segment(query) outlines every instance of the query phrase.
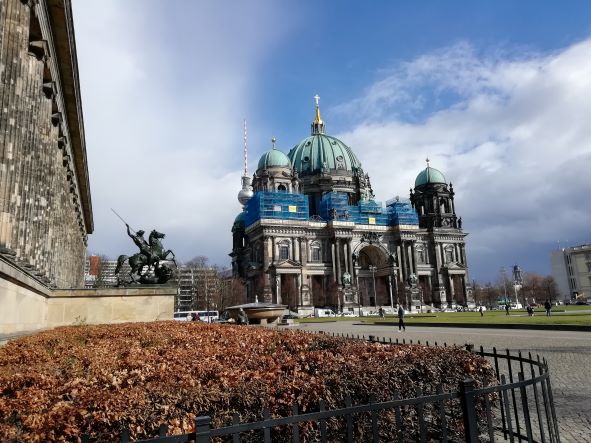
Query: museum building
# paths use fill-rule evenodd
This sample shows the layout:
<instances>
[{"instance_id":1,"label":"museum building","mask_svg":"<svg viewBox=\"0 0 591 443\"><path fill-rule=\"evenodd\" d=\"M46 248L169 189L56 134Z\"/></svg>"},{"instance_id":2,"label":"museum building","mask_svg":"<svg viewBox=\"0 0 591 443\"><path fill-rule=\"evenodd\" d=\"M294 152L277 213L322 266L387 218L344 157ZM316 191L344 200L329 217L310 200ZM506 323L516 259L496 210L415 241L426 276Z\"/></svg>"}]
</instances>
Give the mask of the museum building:
<instances>
[{"instance_id":1,"label":"museum building","mask_svg":"<svg viewBox=\"0 0 591 443\"><path fill-rule=\"evenodd\" d=\"M234 275L246 283L248 300L281 303L305 313L316 307L331 306L339 310L372 309L380 306L395 307L398 303L411 309L421 305L440 307L466 305L472 301L472 292L469 281L462 221L456 214L453 185L447 182L443 173L429 165L418 174L408 199L393 198L384 205L374 199L370 178L352 149L340 140L326 134L316 96L316 111L310 134L286 154L276 148L274 138L272 148L261 156L252 179L247 173L245 145L245 170L238 198L244 209L233 222L232 266Z\"/></svg>"}]
</instances>

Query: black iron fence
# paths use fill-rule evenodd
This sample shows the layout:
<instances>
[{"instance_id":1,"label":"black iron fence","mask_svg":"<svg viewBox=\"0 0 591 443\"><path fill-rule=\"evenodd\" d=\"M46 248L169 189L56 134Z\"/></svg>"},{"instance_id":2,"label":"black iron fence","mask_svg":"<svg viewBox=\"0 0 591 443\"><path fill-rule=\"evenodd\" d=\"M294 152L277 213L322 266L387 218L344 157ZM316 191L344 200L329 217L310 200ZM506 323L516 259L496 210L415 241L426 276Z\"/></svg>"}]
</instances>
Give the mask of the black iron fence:
<instances>
[{"instance_id":1,"label":"black iron fence","mask_svg":"<svg viewBox=\"0 0 591 443\"><path fill-rule=\"evenodd\" d=\"M308 441L378 442L383 441L444 441L458 441L458 436L467 442L495 441L560 442L559 431L555 412L547 360L520 353L498 352L496 348L486 352L482 346L476 351L473 345L467 344L466 349L488 359L494 367L498 384L476 389L472 379L463 380L455 390L445 392L439 385L435 393L426 395L419 389L414 397L401 399L396 396L389 401L377 402L371 396L369 404L353 405L350 399L346 399L344 408L327 410L323 401L319 403L317 411L300 413L297 404L293 404L291 417L272 418L268 410L263 411L262 421L242 423L239 414L234 414L231 426L212 428L210 417L201 416L196 419L194 433L166 437L167 426L161 424L158 437L134 442L139 443L208 443L213 439L235 443L243 441L258 441L269 443L275 440L277 430L281 430L281 441L300 442L300 428L306 426ZM355 336L338 334L343 337L395 345L422 344L421 341L391 340L379 339L374 336ZM120 443L130 443L129 431L122 431ZM82 443L90 443L90 438L86 435L82 437ZM461 409L449 407L454 402L459 402ZM461 411L460 417L451 413L452 409ZM441 346L436 342L431 344L424 342L425 346ZM310 423L315 432L310 440Z\"/></svg>"}]
</instances>

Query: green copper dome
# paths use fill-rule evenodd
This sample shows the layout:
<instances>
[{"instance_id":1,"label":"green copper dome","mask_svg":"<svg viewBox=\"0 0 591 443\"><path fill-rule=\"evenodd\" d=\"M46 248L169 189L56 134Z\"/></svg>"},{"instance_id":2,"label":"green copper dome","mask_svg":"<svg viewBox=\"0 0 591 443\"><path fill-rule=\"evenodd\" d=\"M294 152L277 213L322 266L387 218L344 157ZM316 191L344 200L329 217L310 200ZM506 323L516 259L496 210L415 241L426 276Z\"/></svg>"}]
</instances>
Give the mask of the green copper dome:
<instances>
[{"instance_id":1,"label":"green copper dome","mask_svg":"<svg viewBox=\"0 0 591 443\"><path fill-rule=\"evenodd\" d=\"M236 217L234 221L234 224L239 223L244 223L244 219L245 215L244 212L240 212Z\"/></svg>"},{"instance_id":2,"label":"green copper dome","mask_svg":"<svg viewBox=\"0 0 591 443\"><path fill-rule=\"evenodd\" d=\"M273 148L262 155L259 161L257 170L266 169L273 167L284 167L291 168L291 163L287 156L282 152L274 148Z\"/></svg>"},{"instance_id":3,"label":"green copper dome","mask_svg":"<svg viewBox=\"0 0 591 443\"><path fill-rule=\"evenodd\" d=\"M329 170L336 170L353 172L362 165L351 149L341 141L336 138L320 133L316 133L304 139L289 152L288 156L297 172L301 175L313 174L322 171L323 167Z\"/></svg>"},{"instance_id":4,"label":"green copper dome","mask_svg":"<svg viewBox=\"0 0 591 443\"><path fill-rule=\"evenodd\" d=\"M429 166L418 174L415 180L415 187L422 186L420 185L439 183L443 184L447 183L443 173L436 169Z\"/></svg>"}]
</instances>

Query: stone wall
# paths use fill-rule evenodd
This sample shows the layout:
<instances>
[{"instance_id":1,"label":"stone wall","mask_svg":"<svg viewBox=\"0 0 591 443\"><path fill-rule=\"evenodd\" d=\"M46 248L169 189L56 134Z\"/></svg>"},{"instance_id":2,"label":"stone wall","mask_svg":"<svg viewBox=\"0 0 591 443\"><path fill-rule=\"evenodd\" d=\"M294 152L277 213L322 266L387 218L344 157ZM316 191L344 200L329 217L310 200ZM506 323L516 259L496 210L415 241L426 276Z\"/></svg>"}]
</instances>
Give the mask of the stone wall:
<instances>
[{"instance_id":1,"label":"stone wall","mask_svg":"<svg viewBox=\"0 0 591 443\"><path fill-rule=\"evenodd\" d=\"M51 287L69 288L83 286L84 264L87 236L93 229L87 166L72 20L69 0L1 0L0 5L0 254Z\"/></svg>"},{"instance_id":2,"label":"stone wall","mask_svg":"<svg viewBox=\"0 0 591 443\"><path fill-rule=\"evenodd\" d=\"M96 324L151 321L160 320L172 320L174 310L174 299L176 295L176 287L164 286L155 286L151 287L111 288L89 289L55 290L48 300L47 313L47 326L52 327L79 323Z\"/></svg>"},{"instance_id":3,"label":"stone wall","mask_svg":"<svg viewBox=\"0 0 591 443\"><path fill-rule=\"evenodd\" d=\"M47 300L51 293L49 289L44 286L10 262L0 257L0 334L9 334L27 331L33 331L47 327Z\"/></svg>"},{"instance_id":4,"label":"stone wall","mask_svg":"<svg viewBox=\"0 0 591 443\"><path fill-rule=\"evenodd\" d=\"M48 288L33 276L26 273L9 261L0 256L0 334L12 334L28 331L34 331L59 326L85 323L90 324L102 324L164 320L173 319L174 301L177 290L174 286L136 286L125 288L112 288L57 290Z\"/></svg>"}]
</instances>

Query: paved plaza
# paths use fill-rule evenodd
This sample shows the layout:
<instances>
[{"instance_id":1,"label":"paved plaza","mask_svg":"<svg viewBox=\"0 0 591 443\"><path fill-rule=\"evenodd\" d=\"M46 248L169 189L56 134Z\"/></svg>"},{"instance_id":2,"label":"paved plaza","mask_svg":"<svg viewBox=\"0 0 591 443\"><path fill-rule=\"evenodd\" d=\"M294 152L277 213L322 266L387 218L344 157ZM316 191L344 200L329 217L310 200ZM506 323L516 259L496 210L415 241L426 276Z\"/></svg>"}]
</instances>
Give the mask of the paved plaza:
<instances>
[{"instance_id":1,"label":"paved plaza","mask_svg":"<svg viewBox=\"0 0 591 443\"><path fill-rule=\"evenodd\" d=\"M443 343L463 345L471 342L477 347L481 345L490 350L494 345L499 350L530 352L545 357L549 365L557 415L559 422L562 442L591 443L591 332L528 330L483 329L408 326L406 332L399 333L397 326L377 326L355 322L305 323L294 327L309 331L323 331L329 333L345 333L390 338L395 338Z\"/></svg>"}]
</instances>

